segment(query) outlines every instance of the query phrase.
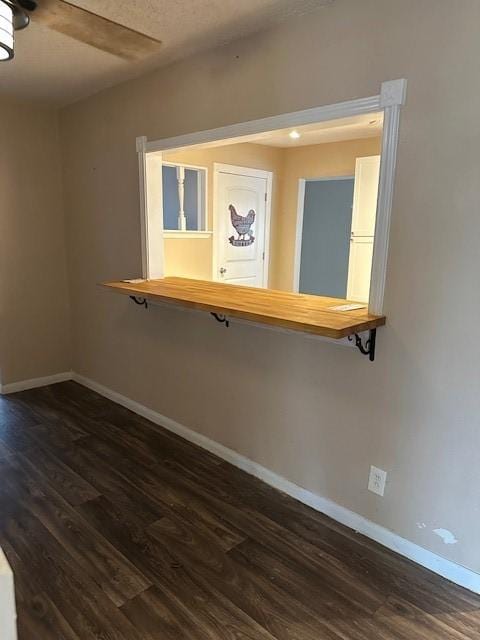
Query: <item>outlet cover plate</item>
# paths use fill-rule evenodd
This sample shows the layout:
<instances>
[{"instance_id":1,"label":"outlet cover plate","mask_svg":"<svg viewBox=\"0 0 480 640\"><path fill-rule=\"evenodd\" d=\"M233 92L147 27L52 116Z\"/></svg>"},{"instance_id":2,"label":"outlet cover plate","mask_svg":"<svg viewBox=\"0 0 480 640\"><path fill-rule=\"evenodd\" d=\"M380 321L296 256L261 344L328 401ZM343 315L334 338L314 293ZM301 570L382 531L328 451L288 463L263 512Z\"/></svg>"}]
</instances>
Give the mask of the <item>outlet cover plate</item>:
<instances>
[{"instance_id":1,"label":"outlet cover plate","mask_svg":"<svg viewBox=\"0 0 480 640\"><path fill-rule=\"evenodd\" d=\"M387 476L387 472L383 470L372 465L370 468L370 472L368 486L368 490L380 496L384 496L386 482Z\"/></svg>"}]
</instances>

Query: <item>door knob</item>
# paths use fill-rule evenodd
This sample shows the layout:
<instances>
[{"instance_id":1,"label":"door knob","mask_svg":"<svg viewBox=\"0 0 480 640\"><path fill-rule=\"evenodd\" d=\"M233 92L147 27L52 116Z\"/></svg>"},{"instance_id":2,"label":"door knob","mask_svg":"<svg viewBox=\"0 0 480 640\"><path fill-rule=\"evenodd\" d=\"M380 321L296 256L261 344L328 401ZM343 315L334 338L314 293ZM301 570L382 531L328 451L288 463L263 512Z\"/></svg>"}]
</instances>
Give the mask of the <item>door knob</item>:
<instances>
[{"instance_id":1,"label":"door knob","mask_svg":"<svg viewBox=\"0 0 480 640\"><path fill-rule=\"evenodd\" d=\"M220 274L222 275L227 272L226 268L222 267L219 270Z\"/></svg>"}]
</instances>

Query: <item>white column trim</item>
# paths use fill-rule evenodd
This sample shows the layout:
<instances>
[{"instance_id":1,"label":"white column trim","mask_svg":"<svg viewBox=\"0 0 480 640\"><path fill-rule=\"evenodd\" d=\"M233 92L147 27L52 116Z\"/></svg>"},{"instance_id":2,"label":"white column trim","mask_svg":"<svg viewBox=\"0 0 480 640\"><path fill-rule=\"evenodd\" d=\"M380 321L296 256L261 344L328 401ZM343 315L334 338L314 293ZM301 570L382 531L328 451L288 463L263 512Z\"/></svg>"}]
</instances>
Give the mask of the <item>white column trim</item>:
<instances>
[{"instance_id":1,"label":"white column trim","mask_svg":"<svg viewBox=\"0 0 480 640\"><path fill-rule=\"evenodd\" d=\"M136 138L136 150L138 155L139 177L140 218L141 228L141 242L142 264L142 278L148 278L148 265L149 261L148 256L148 251L147 228L148 230L147 217L148 213L146 199L146 152L147 136L141 136Z\"/></svg>"},{"instance_id":2,"label":"white column trim","mask_svg":"<svg viewBox=\"0 0 480 640\"><path fill-rule=\"evenodd\" d=\"M382 145L377 210L369 302L369 311L374 314L382 314L386 281L391 217L393 200L400 117L400 110L406 99L407 81L404 79L382 82L380 101L384 114Z\"/></svg>"},{"instance_id":3,"label":"white column trim","mask_svg":"<svg viewBox=\"0 0 480 640\"><path fill-rule=\"evenodd\" d=\"M177 188L179 201L178 222L178 230L182 231L186 231L186 218L184 208L185 181L185 169L182 165L178 165L176 168Z\"/></svg>"},{"instance_id":4,"label":"white column trim","mask_svg":"<svg viewBox=\"0 0 480 640\"><path fill-rule=\"evenodd\" d=\"M372 262L371 281L369 300L369 311L374 314L382 315L387 271L390 226L391 220L398 139L400 108L399 104L384 108L384 120L377 210L374 245Z\"/></svg>"},{"instance_id":5,"label":"white column trim","mask_svg":"<svg viewBox=\"0 0 480 640\"><path fill-rule=\"evenodd\" d=\"M162 153L146 153L147 142L146 136L136 138L136 147L138 155L141 235L142 263L142 277L146 279L162 278L164 274L163 212L162 167Z\"/></svg>"}]
</instances>

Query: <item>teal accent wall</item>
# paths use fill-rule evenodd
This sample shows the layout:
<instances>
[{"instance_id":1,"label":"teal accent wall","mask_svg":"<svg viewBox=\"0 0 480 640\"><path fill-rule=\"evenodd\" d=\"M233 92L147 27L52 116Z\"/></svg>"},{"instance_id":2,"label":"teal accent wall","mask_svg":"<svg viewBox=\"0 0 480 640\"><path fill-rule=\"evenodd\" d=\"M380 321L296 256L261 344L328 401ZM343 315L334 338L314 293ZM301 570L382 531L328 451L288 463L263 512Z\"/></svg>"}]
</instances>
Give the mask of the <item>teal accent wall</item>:
<instances>
[{"instance_id":1,"label":"teal accent wall","mask_svg":"<svg viewBox=\"0 0 480 640\"><path fill-rule=\"evenodd\" d=\"M354 184L354 178L307 181L305 185L305 193L302 240L299 292L342 298L346 297Z\"/></svg>"}]
</instances>

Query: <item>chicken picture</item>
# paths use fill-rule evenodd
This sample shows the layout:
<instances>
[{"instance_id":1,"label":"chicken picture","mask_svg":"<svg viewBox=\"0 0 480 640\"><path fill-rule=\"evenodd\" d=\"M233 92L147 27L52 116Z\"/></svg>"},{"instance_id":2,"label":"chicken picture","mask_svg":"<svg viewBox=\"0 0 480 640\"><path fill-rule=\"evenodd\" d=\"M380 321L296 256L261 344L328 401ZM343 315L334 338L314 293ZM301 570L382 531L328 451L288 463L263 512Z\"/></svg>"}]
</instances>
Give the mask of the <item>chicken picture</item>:
<instances>
[{"instance_id":1,"label":"chicken picture","mask_svg":"<svg viewBox=\"0 0 480 640\"><path fill-rule=\"evenodd\" d=\"M238 240L242 240L245 241L245 236L248 235L253 242L253 237L251 232L251 228L255 220L255 211L251 208L246 216L239 215L236 210L232 203L228 206L231 218L231 222L233 226L238 234Z\"/></svg>"}]
</instances>

